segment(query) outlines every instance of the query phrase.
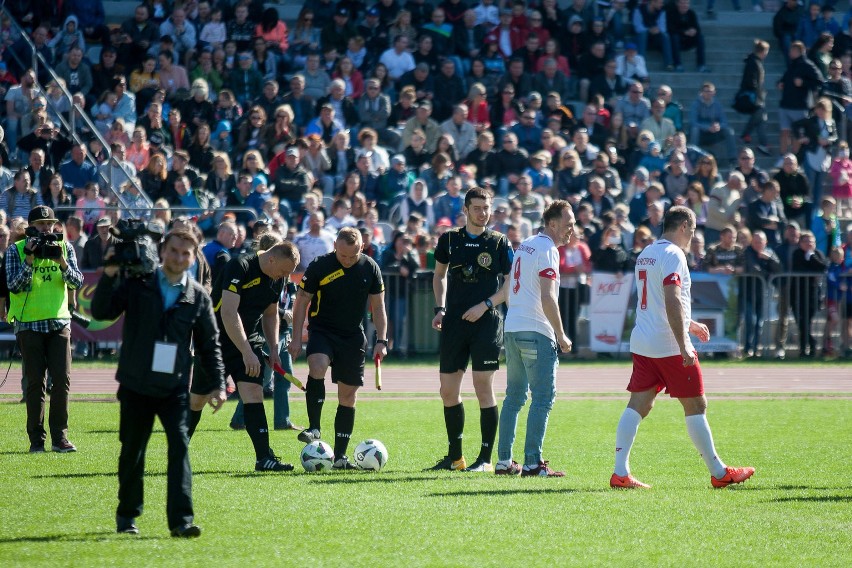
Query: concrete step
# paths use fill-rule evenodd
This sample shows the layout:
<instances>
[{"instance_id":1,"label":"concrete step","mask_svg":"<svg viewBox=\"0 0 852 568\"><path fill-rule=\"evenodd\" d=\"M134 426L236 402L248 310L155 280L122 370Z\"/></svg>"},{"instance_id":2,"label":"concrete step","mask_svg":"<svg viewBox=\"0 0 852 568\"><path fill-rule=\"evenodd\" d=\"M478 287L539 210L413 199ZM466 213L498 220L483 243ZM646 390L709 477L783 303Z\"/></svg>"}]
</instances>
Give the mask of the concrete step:
<instances>
[{"instance_id":1,"label":"concrete step","mask_svg":"<svg viewBox=\"0 0 852 568\"><path fill-rule=\"evenodd\" d=\"M129 18L133 17L136 7L140 4L139 0L104 0L104 7L107 24L119 24ZM279 13L279 17L284 20L289 24L295 22L301 9L304 4L304 0L279 0L265 2L265 7L273 7L277 9ZM50 0L39 0L42 1L52 1Z\"/></svg>"}]
</instances>

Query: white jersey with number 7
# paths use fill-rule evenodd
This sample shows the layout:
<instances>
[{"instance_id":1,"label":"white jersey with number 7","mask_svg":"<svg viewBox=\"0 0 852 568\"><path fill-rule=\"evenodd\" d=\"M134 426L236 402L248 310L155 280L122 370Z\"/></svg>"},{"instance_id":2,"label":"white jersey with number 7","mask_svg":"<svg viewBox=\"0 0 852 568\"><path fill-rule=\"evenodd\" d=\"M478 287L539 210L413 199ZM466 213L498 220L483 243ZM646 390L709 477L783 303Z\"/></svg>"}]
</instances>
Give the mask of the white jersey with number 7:
<instances>
[{"instance_id":1,"label":"white jersey with number 7","mask_svg":"<svg viewBox=\"0 0 852 568\"><path fill-rule=\"evenodd\" d=\"M669 285L680 286L681 290L680 295L686 339L686 347L691 353L694 349L687 333L691 319L691 279L686 258L682 249L664 238L646 247L638 257L635 269L637 292L636 321L631 335L630 348L632 353L654 358L668 357L680 354L680 350L668 322L665 305L664 288Z\"/></svg>"},{"instance_id":2,"label":"white jersey with number 7","mask_svg":"<svg viewBox=\"0 0 852 568\"><path fill-rule=\"evenodd\" d=\"M508 308L504 326L504 332L536 331L556 341L555 333L545 315L542 306L540 277L558 281L559 277L559 254L556 246L551 238L541 233L528 238L521 243L515 253L510 278L507 304Z\"/></svg>"}]
</instances>

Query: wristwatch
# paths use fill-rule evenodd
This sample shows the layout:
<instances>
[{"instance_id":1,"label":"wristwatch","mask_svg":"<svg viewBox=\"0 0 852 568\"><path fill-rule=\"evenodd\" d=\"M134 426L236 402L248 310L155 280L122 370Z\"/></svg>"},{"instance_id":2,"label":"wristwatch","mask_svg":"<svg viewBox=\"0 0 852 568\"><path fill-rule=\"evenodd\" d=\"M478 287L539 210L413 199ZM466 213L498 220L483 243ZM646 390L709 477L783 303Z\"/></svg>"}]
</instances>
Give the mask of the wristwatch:
<instances>
[{"instance_id":1,"label":"wristwatch","mask_svg":"<svg viewBox=\"0 0 852 568\"><path fill-rule=\"evenodd\" d=\"M386 339L377 339L376 342L376 344L384 344L386 348L388 345L388 340Z\"/></svg>"},{"instance_id":2,"label":"wristwatch","mask_svg":"<svg viewBox=\"0 0 852 568\"><path fill-rule=\"evenodd\" d=\"M494 307L493 303L490 298L486 298L484 301L485 304L488 309L492 309Z\"/></svg>"},{"instance_id":3,"label":"wristwatch","mask_svg":"<svg viewBox=\"0 0 852 568\"><path fill-rule=\"evenodd\" d=\"M446 308L442 306L436 306L434 309L434 314L436 315L439 313L444 313L446 312Z\"/></svg>"}]
</instances>

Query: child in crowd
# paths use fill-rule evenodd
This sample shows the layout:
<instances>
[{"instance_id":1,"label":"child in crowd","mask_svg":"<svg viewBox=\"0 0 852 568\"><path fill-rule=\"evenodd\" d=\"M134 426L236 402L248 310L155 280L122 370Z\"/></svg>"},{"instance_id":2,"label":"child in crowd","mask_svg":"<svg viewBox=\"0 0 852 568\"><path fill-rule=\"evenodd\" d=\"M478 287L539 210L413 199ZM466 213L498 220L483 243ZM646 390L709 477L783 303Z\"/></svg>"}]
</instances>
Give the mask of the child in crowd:
<instances>
[{"instance_id":1,"label":"child in crowd","mask_svg":"<svg viewBox=\"0 0 852 568\"><path fill-rule=\"evenodd\" d=\"M84 231L88 234L93 234L97 220L105 214L105 209L106 204L105 200L99 197L99 189L97 183L93 182L88 182L85 187L85 194L76 201L76 215L84 220Z\"/></svg>"},{"instance_id":2,"label":"child in crowd","mask_svg":"<svg viewBox=\"0 0 852 568\"><path fill-rule=\"evenodd\" d=\"M840 351L849 351L849 339L852 335L852 272L847 271L844 275L843 252L842 247L836 246L831 248L829 255L829 264L826 277L826 306L827 310L824 347L823 351L826 357L834 357L839 353L835 351L832 336L841 319L839 305L845 305L844 321L847 327L845 334L846 344L842 344L844 335L841 329L841 340Z\"/></svg>"},{"instance_id":3,"label":"child in crowd","mask_svg":"<svg viewBox=\"0 0 852 568\"><path fill-rule=\"evenodd\" d=\"M204 25L199 36L200 47L212 46L214 49L223 47L227 39L226 26L222 19L222 8L216 8L211 13L211 21Z\"/></svg>"},{"instance_id":4,"label":"child in crowd","mask_svg":"<svg viewBox=\"0 0 852 568\"><path fill-rule=\"evenodd\" d=\"M837 153L832 163L829 174L832 181L832 195L837 202L840 209L848 209L852 213L852 159L850 159L850 151L848 143L842 140L838 145Z\"/></svg>"},{"instance_id":5,"label":"child in crowd","mask_svg":"<svg viewBox=\"0 0 852 568\"><path fill-rule=\"evenodd\" d=\"M86 48L85 39L82 32L79 28L78 18L74 15L69 15L65 20L63 28L48 42L48 46L53 50L57 62L64 60L72 47L78 47L85 52Z\"/></svg>"},{"instance_id":6,"label":"child in crowd","mask_svg":"<svg viewBox=\"0 0 852 568\"><path fill-rule=\"evenodd\" d=\"M114 121L114 111L117 101L117 94L111 91L105 91L101 97L97 106L93 111L95 115L95 125L102 134L106 134Z\"/></svg>"},{"instance_id":7,"label":"child in crowd","mask_svg":"<svg viewBox=\"0 0 852 568\"><path fill-rule=\"evenodd\" d=\"M71 103L65 96L58 82L62 82L62 87L65 84L63 79L59 78L48 85L47 100L47 107L48 118L55 124L61 124L60 115L67 119L70 115L71 107Z\"/></svg>"},{"instance_id":8,"label":"child in crowd","mask_svg":"<svg viewBox=\"0 0 852 568\"><path fill-rule=\"evenodd\" d=\"M548 167L551 160L550 154L546 151L542 150L532 155L530 159L531 164L523 173L529 175L532 181L533 190L544 195L551 195L553 186L553 171Z\"/></svg>"}]
</instances>

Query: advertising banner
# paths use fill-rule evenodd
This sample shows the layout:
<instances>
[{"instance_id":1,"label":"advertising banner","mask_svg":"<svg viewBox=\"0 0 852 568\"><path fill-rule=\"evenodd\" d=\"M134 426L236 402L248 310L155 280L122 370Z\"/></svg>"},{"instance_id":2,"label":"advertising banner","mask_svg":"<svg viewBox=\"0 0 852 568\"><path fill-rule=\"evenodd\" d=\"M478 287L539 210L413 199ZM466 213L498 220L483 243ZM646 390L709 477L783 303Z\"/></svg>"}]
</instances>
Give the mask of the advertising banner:
<instances>
[{"instance_id":1,"label":"advertising banner","mask_svg":"<svg viewBox=\"0 0 852 568\"><path fill-rule=\"evenodd\" d=\"M122 337L123 316L114 321L100 321L92 319L91 312L91 301L100 275L94 271L83 271L84 278L82 287L77 292L77 311L92 321L86 329L72 322L72 337L74 341L97 342L120 342Z\"/></svg>"},{"instance_id":2,"label":"advertising banner","mask_svg":"<svg viewBox=\"0 0 852 568\"><path fill-rule=\"evenodd\" d=\"M591 350L597 352L621 352L629 349L629 345L623 345L622 337L624 330L625 317L633 288L633 273L628 273L620 276L612 273L593 272L591 276L589 313L590 345Z\"/></svg>"}]
</instances>

